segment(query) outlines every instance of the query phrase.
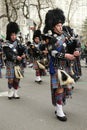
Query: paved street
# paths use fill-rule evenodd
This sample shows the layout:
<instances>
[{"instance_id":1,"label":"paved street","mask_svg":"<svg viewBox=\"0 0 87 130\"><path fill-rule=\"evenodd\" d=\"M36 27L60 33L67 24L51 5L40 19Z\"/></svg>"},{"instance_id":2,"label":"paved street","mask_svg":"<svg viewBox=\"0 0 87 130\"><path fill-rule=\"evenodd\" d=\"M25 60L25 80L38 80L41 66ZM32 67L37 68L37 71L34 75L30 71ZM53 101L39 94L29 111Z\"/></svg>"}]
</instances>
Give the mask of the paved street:
<instances>
[{"instance_id":1,"label":"paved street","mask_svg":"<svg viewBox=\"0 0 87 130\"><path fill-rule=\"evenodd\" d=\"M47 76L43 77L42 78L43 81L42 84L38 84L34 82L34 77L35 79L34 73L35 73L33 69L31 68L29 68L25 69L25 76L20 85L19 93L21 97L19 100L14 100L16 99L10 100L8 100L7 95L7 81L5 78L5 69L3 69L3 79L0 79L0 130L87 130L87 68L84 67L84 61L82 61L82 66L83 75L79 81L79 82L75 84L75 88L74 90L72 99L69 99L66 106L64 106L64 111L67 115L68 120L66 121L68 122L60 122L60 121L56 119L54 112L54 108L51 103L50 85L49 74Z\"/></svg>"}]
</instances>

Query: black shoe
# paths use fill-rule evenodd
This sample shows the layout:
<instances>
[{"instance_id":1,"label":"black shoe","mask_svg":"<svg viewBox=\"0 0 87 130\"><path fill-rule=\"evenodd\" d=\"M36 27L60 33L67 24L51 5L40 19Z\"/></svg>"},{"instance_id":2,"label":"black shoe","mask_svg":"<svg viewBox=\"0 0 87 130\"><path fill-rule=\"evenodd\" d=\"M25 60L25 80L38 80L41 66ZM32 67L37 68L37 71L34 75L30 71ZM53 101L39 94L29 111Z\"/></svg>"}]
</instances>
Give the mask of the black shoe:
<instances>
[{"instance_id":1,"label":"black shoe","mask_svg":"<svg viewBox=\"0 0 87 130\"><path fill-rule=\"evenodd\" d=\"M15 96L12 98L16 99L20 99L20 97L19 96L15 97Z\"/></svg>"},{"instance_id":2,"label":"black shoe","mask_svg":"<svg viewBox=\"0 0 87 130\"><path fill-rule=\"evenodd\" d=\"M14 97L14 99L20 99L20 97Z\"/></svg>"},{"instance_id":3,"label":"black shoe","mask_svg":"<svg viewBox=\"0 0 87 130\"><path fill-rule=\"evenodd\" d=\"M43 80L37 81L35 80L36 83L40 84L42 81Z\"/></svg>"},{"instance_id":4,"label":"black shoe","mask_svg":"<svg viewBox=\"0 0 87 130\"><path fill-rule=\"evenodd\" d=\"M55 116L57 113L57 111L55 111Z\"/></svg>"},{"instance_id":5,"label":"black shoe","mask_svg":"<svg viewBox=\"0 0 87 130\"><path fill-rule=\"evenodd\" d=\"M67 117L66 116L62 117L57 116L57 120L58 119L61 121L67 121Z\"/></svg>"},{"instance_id":6,"label":"black shoe","mask_svg":"<svg viewBox=\"0 0 87 130\"><path fill-rule=\"evenodd\" d=\"M15 97L8 97L9 100L13 99Z\"/></svg>"}]
</instances>

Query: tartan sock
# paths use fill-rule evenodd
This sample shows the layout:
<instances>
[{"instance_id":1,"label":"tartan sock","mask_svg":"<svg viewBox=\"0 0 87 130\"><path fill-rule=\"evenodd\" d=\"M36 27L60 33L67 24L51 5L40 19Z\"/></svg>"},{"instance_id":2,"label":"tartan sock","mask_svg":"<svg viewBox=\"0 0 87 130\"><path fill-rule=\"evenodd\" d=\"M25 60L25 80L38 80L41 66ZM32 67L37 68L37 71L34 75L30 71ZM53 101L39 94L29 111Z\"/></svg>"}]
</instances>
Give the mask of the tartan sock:
<instances>
[{"instance_id":1,"label":"tartan sock","mask_svg":"<svg viewBox=\"0 0 87 130\"><path fill-rule=\"evenodd\" d=\"M19 81L13 81L13 88L17 90L19 86Z\"/></svg>"},{"instance_id":2,"label":"tartan sock","mask_svg":"<svg viewBox=\"0 0 87 130\"><path fill-rule=\"evenodd\" d=\"M36 70L36 76L40 76L40 70Z\"/></svg>"},{"instance_id":3,"label":"tartan sock","mask_svg":"<svg viewBox=\"0 0 87 130\"><path fill-rule=\"evenodd\" d=\"M57 104L62 105L63 103L63 93L60 93L55 95L56 101Z\"/></svg>"},{"instance_id":4,"label":"tartan sock","mask_svg":"<svg viewBox=\"0 0 87 130\"><path fill-rule=\"evenodd\" d=\"M13 83L9 83L8 81L8 87L9 89L13 88Z\"/></svg>"}]
</instances>

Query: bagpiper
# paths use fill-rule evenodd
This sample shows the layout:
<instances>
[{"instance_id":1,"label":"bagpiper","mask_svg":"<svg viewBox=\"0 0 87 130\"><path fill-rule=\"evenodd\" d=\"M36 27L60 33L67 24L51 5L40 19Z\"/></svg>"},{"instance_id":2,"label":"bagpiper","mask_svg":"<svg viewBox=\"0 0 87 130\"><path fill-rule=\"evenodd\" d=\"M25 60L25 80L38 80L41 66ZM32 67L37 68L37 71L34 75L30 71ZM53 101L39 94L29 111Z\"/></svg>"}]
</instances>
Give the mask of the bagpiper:
<instances>
[{"instance_id":1,"label":"bagpiper","mask_svg":"<svg viewBox=\"0 0 87 130\"><path fill-rule=\"evenodd\" d=\"M32 52L34 60L34 65L33 66L35 70L35 76L36 74L35 82L40 83L42 82L41 76L42 76L44 72L45 74L45 67L41 62L43 55L43 51L42 53L40 46L41 48L41 31L39 30L35 30L33 37L33 44L31 44L32 51L33 53Z\"/></svg>"},{"instance_id":2,"label":"bagpiper","mask_svg":"<svg viewBox=\"0 0 87 130\"><path fill-rule=\"evenodd\" d=\"M52 102L55 107L55 112L57 119L59 119L61 121L67 121L67 119L66 115L63 110L63 106L66 102L66 98L67 98L71 97L72 91L72 84L74 83L74 79L68 74L69 68L67 61L69 60L71 61L75 59L75 55L79 55L79 52L77 51L73 52L75 53L73 54L68 53L66 49L67 45L65 42L65 36L64 36L62 27L65 21L65 18L64 13L61 9L57 8L55 9L49 10L46 15L45 19L45 23L44 32L46 34L50 34L51 40L49 40L49 54L50 54L49 58L50 62L49 64L50 78L51 88Z\"/></svg>"},{"instance_id":3,"label":"bagpiper","mask_svg":"<svg viewBox=\"0 0 87 130\"><path fill-rule=\"evenodd\" d=\"M18 95L19 83L21 78L23 78L23 64L25 56L25 48L17 39L17 35L19 31L19 27L17 23L13 22L9 22L11 23L8 23L6 31L6 43L4 44L3 49L6 59L5 58L6 70L6 77L8 80L8 97L9 99L16 98L14 99L18 99L21 97Z\"/></svg>"}]
</instances>

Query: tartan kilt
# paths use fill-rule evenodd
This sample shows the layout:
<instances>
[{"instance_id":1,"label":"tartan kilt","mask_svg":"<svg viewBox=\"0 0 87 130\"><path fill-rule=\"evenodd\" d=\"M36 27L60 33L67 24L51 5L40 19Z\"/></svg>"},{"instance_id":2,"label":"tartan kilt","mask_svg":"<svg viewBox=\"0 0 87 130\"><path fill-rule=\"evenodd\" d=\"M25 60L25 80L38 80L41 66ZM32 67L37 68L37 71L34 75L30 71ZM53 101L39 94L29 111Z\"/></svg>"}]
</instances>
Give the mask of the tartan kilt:
<instances>
[{"instance_id":1,"label":"tartan kilt","mask_svg":"<svg viewBox=\"0 0 87 130\"><path fill-rule=\"evenodd\" d=\"M6 66L6 78L9 78L7 79L12 78L12 79L16 77L15 76L14 66Z\"/></svg>"},{"instance_id":2,"label":"tartan kilt","mask_svg":"<svg viewBox=\"0 0 87 130\"><path fill-rule=\"evenodd\" d=\"M51 91L51 92L52 103L55 107L56 103L55 93L58 88L59 84L58 79L58 75L56 70L56 73L52 75L50 75L50 79Z\"/></svg>"},{"instance_id":3,"label":"tartan kilt","mask_svg":"<svg viewBox=\"0 0 87 130\"><path fill-rule=\"evenodd\" d=\"M11 79L17 78L15 76L15 68L14 70L15 65L14 62L8 61L6 63L6 78ZM20 67L23 74L24 73L24 69L20 63Z\"/></svg>"},{"instance_id":4,"label":"tartan kilt","mask_svg":"<svg viewBox=\"0 0 87 130\"><path fill-rule=\"evenodd\" d=\"M70 96L71 96L71 92L70 91L72 90L69 90L70 94L69 92L70 95L66 95L68 94L68 86L61 86L59 81L58 78L58 73L56 67L55 69L55 74L50 75L50 79L51 91L52 103L55 107L56 105L56 101L57 95L59 95L58 91L56 91L60 88L63 88L64 89L64 93L62 95L64 99L65 97L65 99ZM65 70L69 75L70 69L67 65L65 61L65 64L63 60L63 63L61 60L61 65L64 71Z\"/></svg>"},{"instance_id":5,"label":"tartan kilt","mask_svg":"<svg viewBox=\"0 0 87 130\"><path fill-rule=\"evenodd\" d=\"M37 65L37 60L35 60L33 64L33 67L34 69L39 71L40 76L45 76L46 74L45 70L39 68L38 63Z\"/></svg>"}]
</instances>

